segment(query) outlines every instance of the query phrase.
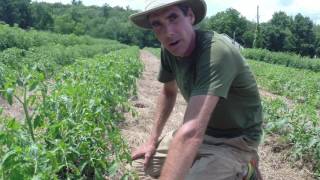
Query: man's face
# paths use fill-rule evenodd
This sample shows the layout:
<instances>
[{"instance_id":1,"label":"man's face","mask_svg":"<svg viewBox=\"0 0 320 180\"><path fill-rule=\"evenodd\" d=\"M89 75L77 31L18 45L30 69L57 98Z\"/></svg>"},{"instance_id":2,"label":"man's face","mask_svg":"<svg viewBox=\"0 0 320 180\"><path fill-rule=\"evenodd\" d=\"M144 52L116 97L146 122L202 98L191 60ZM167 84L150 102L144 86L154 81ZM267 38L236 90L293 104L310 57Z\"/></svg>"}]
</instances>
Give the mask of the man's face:
<instances>
[{"instance_id":1,"label":"man's face","mask_svg":"<svg viewBox=\"0 0 320 180\"><path fill-rule=\"evenodd\" d=\"M176 6L172 6L151 14L149 17L149 21L155 34L157 38L164 47L172 54L176 56L182 57L190 55L194 47L194 43L195 33L192 25L194 21L194 15L191 9L189 9L187 15L184 15L182 11Z\"/></svg>"}]
</instances>

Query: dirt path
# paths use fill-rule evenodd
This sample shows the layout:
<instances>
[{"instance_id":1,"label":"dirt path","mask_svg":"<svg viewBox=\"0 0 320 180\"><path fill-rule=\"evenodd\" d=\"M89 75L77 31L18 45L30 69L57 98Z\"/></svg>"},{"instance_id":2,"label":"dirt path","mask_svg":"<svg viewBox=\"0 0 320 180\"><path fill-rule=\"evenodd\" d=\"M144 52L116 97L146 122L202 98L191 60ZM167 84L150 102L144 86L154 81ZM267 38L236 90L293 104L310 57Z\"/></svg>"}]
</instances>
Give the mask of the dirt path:
<instances>
[{"instance_id":1,"label":"dirt path","mask_svg":"<svg viewBox=\"0 0 320 180\"><path fill-rule=\"evenodd\" d=\"M8 117L14 117L16 119L22 120L24 118L24 114L23 110L22 105L19 104L15 98L14 98L12 106L8 104L8 103L4 98L0 96L0 106L3 110L3 111L2 115Z\"/></svg>"},{"instance_id":2,"label":"dirt path","mask_svg":"<svg viewBox=\"0 0 320 180\"><path fill-rule=\"evenodd\" d=\"M135 110L139 113L134 117L127 115L126 123L122 125L122 133L127 140L131 148L137 147L137 146L145 141L152 127L153 115L158 95L161 85L156 79L159 66L159 60L152 54L142 49L140 57L145 66L145 70L142 76L138 82L138 96L132 103L136 106ZM260 169L265 180L313 180L307 170L299 168L291 168L290 163L285 160L285 151L281 151L281 148L276 137L266 136L259 150L260 160ZM182 120L186 105L186 104L181 96L179 94L175 108L171 115L169 121L164 130L164 133L176 128L179 126ZM266 92L262 92L262 96L272 96L272 94Z\"/></svg>"}]
</instances>

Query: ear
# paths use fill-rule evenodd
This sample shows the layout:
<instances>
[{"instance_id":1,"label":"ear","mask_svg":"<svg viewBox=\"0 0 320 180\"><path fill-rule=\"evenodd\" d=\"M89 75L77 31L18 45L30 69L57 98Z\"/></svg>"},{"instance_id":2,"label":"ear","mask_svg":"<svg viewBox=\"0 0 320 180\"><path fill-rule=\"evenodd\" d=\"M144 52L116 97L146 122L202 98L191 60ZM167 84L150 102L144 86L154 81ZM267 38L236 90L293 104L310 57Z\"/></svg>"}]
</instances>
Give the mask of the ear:
<instances>
[{"instance_id":1,"label":"ear","mask_svg":"<svg viewBox=\"0 0 320 180\"><path fill-rule=\"evenodd\" d=\"M191 8L189 8L188 11L188 16L192 25L194 24L195 20L195 16Z\"/></svg>"}]
</instances>

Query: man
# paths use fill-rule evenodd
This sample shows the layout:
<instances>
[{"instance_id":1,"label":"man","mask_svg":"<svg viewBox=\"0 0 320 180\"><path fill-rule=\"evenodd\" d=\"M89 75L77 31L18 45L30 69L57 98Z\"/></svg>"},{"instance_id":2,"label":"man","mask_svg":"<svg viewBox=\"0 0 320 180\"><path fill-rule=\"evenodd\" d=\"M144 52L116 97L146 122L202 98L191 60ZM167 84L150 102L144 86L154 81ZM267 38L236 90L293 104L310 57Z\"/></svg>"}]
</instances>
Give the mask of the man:
<instances>
[{"instance_id":1,"label":"man","mask_svg":"<svg viewBox=\"0 0 320 180\"><path fill-rule=\"evenodd\" d=\"M148 0L145 11L131 15L130 19L135 25L147 29L152 29L156 37L161 43L161 67L158 78L163 85L159 98L154 125L150 137L145 144L136 149L132 154L134 165L139 171L162 180L211 180L258 179L259 174L257 168L258 157L257 148L261 138L262 111L260 98L255 80L243 58L235 47L221 35L214 32L195 30L193 26L198 23L206 16L206 3L202 0ZM175 104L178 88L188 103L182 125L175 132L167 134L159 139L163 128Z\"/></svg>"}]
</instances>

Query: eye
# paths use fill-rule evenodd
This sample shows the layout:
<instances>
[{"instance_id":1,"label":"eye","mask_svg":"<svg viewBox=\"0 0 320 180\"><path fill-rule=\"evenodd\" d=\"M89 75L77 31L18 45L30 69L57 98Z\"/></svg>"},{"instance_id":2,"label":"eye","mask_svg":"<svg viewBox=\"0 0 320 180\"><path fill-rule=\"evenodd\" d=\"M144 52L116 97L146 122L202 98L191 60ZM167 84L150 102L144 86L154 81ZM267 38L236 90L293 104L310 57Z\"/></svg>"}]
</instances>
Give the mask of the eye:
<instances>
[{"instance_id":1,"label":"eye","mask_svg":"<svg viewBox=\"0 0 320 180\"><path fill-rule=\"evenodd\" d=\"M151 22L151 26L154 28L156 28L160 26L161 25L160 22L156 21L152 21L154 22Z\"/></svg>"},{"instance_id":2,"label":"eye","mask_svg":"<svg viewBox=\"0 0 320 180\"><path fill-rule=\"evenodd\" d=\"M175 21L178 17L178 15L174 13L173 13L171 14L170 14L168 18L170 22L171 22Z\"/></svg>"}]
</instances>

